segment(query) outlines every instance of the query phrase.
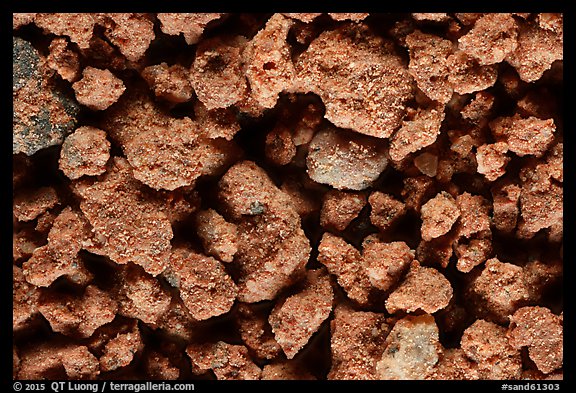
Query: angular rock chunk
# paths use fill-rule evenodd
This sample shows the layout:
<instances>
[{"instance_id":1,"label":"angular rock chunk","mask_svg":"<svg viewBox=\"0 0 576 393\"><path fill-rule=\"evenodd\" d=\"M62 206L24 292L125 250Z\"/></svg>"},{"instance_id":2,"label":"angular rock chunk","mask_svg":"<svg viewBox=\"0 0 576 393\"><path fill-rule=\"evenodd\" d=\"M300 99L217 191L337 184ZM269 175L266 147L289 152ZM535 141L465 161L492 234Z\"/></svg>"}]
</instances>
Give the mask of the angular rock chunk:
<instances>
[{"instance_id":1,"label":"angular rock chunk","mask_svg":"<svg viewBox=\"0 0 576 393\"><path fill-rule=\"evenodd\" d=\"M86 67L83 71L83 78L72 85L79 103L93 110L105 110L119 99L125 90L125 86L121 80L113 75L109 70L102 70L91 67Z\"/></svg>"},{"instance_id":2,"label":"angular rock chunk","mask_svg":"<svg viewBox=\"0 0 576 393\"><path fill-rule=\"evenodd\" d=\"M404 280L390 295L386 301L386 310L392 314L398 311L403 311L410 313L419 310L431 314L448 306L453 294L452 286L446 277L436 269L428 267L422 267L416 260L410 265L410 270Z\"/></svg>"},{"instance_id":3,"label":"angular rock chunk","mask_svg":"<svg viewBox=\"0 0 576 393\"><path fill-rule=\"evenodd\" d=\"M149 275L139 266L132 264L127 264L120 273L120 278L119 283L116 288L117 295L119 302L119 314L123 315L129 318L136 318L145 323L153 325L158 323L170 306L171 300L170 294L160 283L156 278Z\"/></svg>"},{"instance_id":4,"label":"angular rock chunk","mask_svg":"<svg viewBox=\"0 0 576 393\"><path fill-rule=\"evenodd\" d=\"M194 90L189 79L188 71L181 64L176 64L169 66L164 62L159 64L147 67L140 73L154 92L155 96L173 103L181 103L189 101L192 97Z\"/></svg>"},{"instance_id":5,"label":"angular rock chunk","mask_svg":"<svg viewBox=\"0 0 576 393\"><path fill-rule=\"evenodd\" d=\"M493 121L489 124L495 138L506 142L510 151L514 152L519 156L532 155L540 157L547 151L554 138L554 132L557 130L553 119L542 120L534 117L523 119L518 113L511 117L501 117Z\"/></svg>"},{"instance_id":6,"label":"angular rock chunk","mask_svg":"<svg viewBox=\"0 0 576 393\"><path fill-rule=\"evenodd\" d=\"M371 380L376 379L375 368L382 355L385 340L390 328L386 322L383 314L370 312L356 311L344 305L340 305L335 308L334 318L331 322L331 343L332 365L328 375L328 379L341 380Z\"/></svg>"},{"instance_id":7,"label":"angular rock chunk","mask_svg":"<svg viewBox=\"0 0 576 393\"><path fill-rule=\"evenodd\" d=\"M192 185L199 176L216 174L225 165L235 158L238 151L236 145L213 134L218 130L225 135L229 134L229 124L221 125L202 117L193 120L188 117L174 118L163 112L146 96L135 93L123 97L105 120L105 128L113 139L119 143L133 168L134 177L156 190L162 189L173 190L180 187Z\"/></svg>"},{"instance_id":8,"label":"angular rock chunk","mask_svg":"<svg viewBox=\"0 0 576 393\"><path fill-rule=\"evenodd\" d=\"M249 161L243 161L234 165L220 180L218 197L223 202L227 217L238 227L238 250L235 255L234 265L239 268L238 299L244 302L255 302L268 299L273 299L279 290L292 283L301 274L309 258L310 248L309 242L301 227L300 217L295 210L289 197L275 186L264 170Z\"/></svg>"},{"instance_id":9,"label":"angular rock chunk","mask_svg":"<svg viewBox=\"0 0 576 393\"><path fill-rule=\"evenodd\" d=\"M310 143L308 156L306 161L309 175L316 182L329 185L340 190L361 190L367 188L377 179L387 166L388 161L385 155L386 150L383 144L376 139L370 137L358 135L350 132L330 127L323 129L316 134Z\"/></svg>"},{"instance_id":10,"label":"angular rock chunk","mask_svg":"<svg viewBox=\"0 0 576 393\"><path fill-rule=\"evenodd\" d=\"M20 367L18 373L18 379L25 380L58 379L68 378L73 380L90 379L96 379L100 373L98 360L95 356L91 354L87 347L73 344L65 344L57 342L43 342L38 345L30 346L22 351L20 357Z\"/></svg>"},{"instance_id":11,"label":"angular rock chunk","mask_svg":"<svg viewBox=\"0 0 576 393\"><path fill-rule=\"evenodd\" d=\"M512 232L516 227L519 214L519 208L518 203L522 189L517 185L512 183L506 182L493 187L491 190L493 198L493 215L492 224L499 230L506 233Z\"/></svg>"},{"instance_id":12,"label":"angular rock chunk","mask_svg":"<svg viewBox=\"0 0 576 393\"><path fill-rule=\"evenodd\" d=\"M325 194L322 209L320 215L320 225L324 227L332 227L340 231L345 229L351 221L355 219L366 204L366 198L363 194L355 193L349 193L333 190Z\"/></svg>"},{"instance_id":13,"label":"angular rock chunk","mask_svg":"<svg viewBox=\"0 0 576 393\"><path fill-rule=\"evenodd\" d=\"M306 51L301 55L296 64L299 80L298 90L302 92L313 92L320 96L326 107L325 118L338 127L350 129L360 133L381 138L388 138L400 124L404 111L406 101L412 96L412 87L411 78L391 42L375 36L365 24L347 24L335 30L324 32L312 42Z\"/></svg>"},{"instance_id":14,"label":"angular rock chunk","mask_svg":"<svg viewBox=\"0 0 576 393\"><path fill-rule=\"evenodd\" d=\"M433 317L427 313L419 316L407 316L396 323L385 340L385 349L381 358L376 365L376 375L378 379L391 380L409 380L424 379L433 372L434 366L438 363L442 348L439 339L439 332Z\"/></svg>"},{"instance_id":15,"label":"angular rock chunk","mask_svg":"<svg viewBox=\"0 0 576 393\"><path fill-rule=\"evenodd\" d=\"M385 231L391 227L394 223L406 213L406 205L388 194L383 193L379 191L375 191L369 196L368 200L371 207L370 222L381 231Z\"/></svg>"},{"instance_id":16,"label":"angular rock chunk","mask_svg":"<svg viewBox=\"0 0 576 393\"><path fill-rule=\"evenodd\" d=\"M458 235L468 238L476 234L490 232L490 219L489 215L490 211L490 205L488 200L479 195L472 195L467 192L465 192L457 196L456 203L460 212L460 217L458 227Z\"/></svg>"},{"instance_id":17,"label":"angular rock chunk","mask_svg":"<svg viewBox=\"0 0 576 393\"><path fill-rule=\"evenodd\" d=\"M170 221L159 204L150 198L141 184L132 177L133 170L125 159L116 157L112 161L108 171L100 180L89 184L79 184L76 189L82 199L80 205L82 211L92 226L94 234L92 252L110 257L115 263L123 264L133 262L141 266L148 272L154 275L161 273L167 266L171 248L170 241L173 235Z\"/></svg>"},{"instance_id":18,"label":"angular rock chunk","mask_svg":"<svg viewBox=\"0 0 576 393\"><path fill-rule=\"evenodd\" d=\"M242 54L245 67L245 74L250 86L252 96L263 108L274 108L279 93L292 87L296 75L296 71L291 59L290 48L286 40L287 34L294 21L277 13L268 20L264 29L260 30L246 46Z\"/></svg>"},{"instance_id":19,"label":"angular rock chunk","mask_svg":"<svg viewBox=\"0 0 576 393\"><path fill-rule=\"evenodd\" d=\"M508 334L511 345L517 348L527 346L530 359L533 361L541 372L548 374L562 367L563 363L563 317L555 315L548 309L544 307L524 307L517 310L510 319L511 324Z\"/></svg>"},{"instance_id":20,"label":"angular rock chunk","mask_svg":"<svg viewBox=\"0 0 576 393\"><path fill-rule=\"evenodd\" d=\"M464 331L461 341L461 347L467 357L477 364L477 367L479 379L490 379L494 380L511 379L518 379L522 371L522 364L520 351L512 347L506 335L506 329L494 323L479 319Z\"/></svg>"},{"instance_id":21,"label":"angular rock chunk","mask_svg":"<svg viewBox=\"0 0 576 393\"><path fill-rule=\"evenodd\" d=\"M118 303L106 293L95 286L88 285L81 297L49 291L43 292L39 300L38 310L49 322L53 331L61 333L67 336L86 338L91 336L97 328L113 320L118 309Z\"/></svg>"},{"instance_id":22,"label":"angular rock chunk","mask_svg":"<svg viewBox=\"0 0 576 393\"><path fill-rule=\"evenodd\" d=\"M64 38L54 38L49 47L50 53L47 58L47 63L50 68L54 70L65 80L72 83L78 79L80 75L80 64L79 55L68 47L68 41Z\"/></svg>"},{"instance_id":23,"label":"angular rock chunk","mask_svg":"<svg viewBox=\"0 0 576 393\"><path fill-rule=\"evenodd\" d=\"M355 248L342 239L327 232L324 234L318 247L319 254L318 261L327 267L330 274L334 274L337 278L338 283L344 290L347 294L349 298L361 304L368 304L372 286L365 268L361 253Z\"/></svg>"},{"instance_id":24,"label":"angular rock chunk","mask_svg":"<svg viewBox=\"0 0 576 393\"><path fill-rule=\"evenodd\" d=\"M518 31L518 45L516 49L507 56L506 61L514 67L523 81L528 82L532 82L540 79L545 71L551 68L555 61L563 59L563 35L561 30L559 33L546 29L542 29L533 22L522 22Z\"/></svg>"},{"instance_id":25,"label":"angular rock chunk","mask_svg":"<svg viewBox=\"0 0 576 393\"><path fill-rule=\"evenodd\" d=\"M238 249L238 234L236 225L228 222L218 213L212 209L207 209L197 213L196 218L197 233L201 240L206 253L217 258L223 262L232 262Z\"/></svg>"},{"instance_id":26,"label":"angular rock chunk","mask_svg":"<svg viewBox=\"0 0 576 393\"><path fill-rule=\"evenodd\" d=\"M438 380L478 380L479 378L476 364L466 357L464 351L460 348L449 349L444 349L442 354L432 373L425 379Z\"/></svg>"},{"instance_id":27,"label":"angular rock chunk","mask_svg":"<svg viewBox=\"0 0 576 393\"><path fill-rule=\"evenodd\" d=\"M89 126L84 126L77 129L65 139L60 153L59 166L60 170L69 178L73 180L77 179L85 175L90 176L100 175L106 171L106 164L110 157L110 142L107 140L105 131Z\"/></svg>"},{"instance_id":28,"label":"angular rock chunk","mask_svg":"<svg viewBox=\"0 0 576 393\"><path fill-rule=\"evenodd\" d=\"M373 286L383 291L387 291L395 285L400 279L402 275L408 268L414 257L414 253L405 242L395 242L387 243L365 240L363 244L363 251L362 256L370 282Z\"/></svg>"},{"instance_id":29,"label":"angular rock chunk","mask_svg":"<svg viewBox=\"0 0 576 393\"><path fill-rule=\"evenodd\" d=\"M59 203L59 198L54 188L50 187L40 187L28 192L17 193L13 201L13 215L20 221L27 222L35 219L39 216Z\"/></svg>"},{"instance_id":30,"label":"angular rock chunk","mask_svg":"<svg viewBox=\"0 0 576 393\"><path fill-rule=\"evenodd\" d=\"M168 279L171 284L176 286L180 291L180 296L194 319L203 320L226 313L230 310L236 298L237 292L237 287L219 262L213 258L202 255L185 248L177 248L172 251L169 270L163 273Z\"/></svg>"},{"instance_id":31,"label":"angular rock chunk","mask_svg":"<svg viewBox=\"0 0 576 393\"><path fill-rule=\"evenodd\" d=\"M452 42L434 35L423 33L418 30L406 36L406 44L410 52L409 72L414 78L418 86L428 97L441 103L446 103L451 99L453 92L452 86L448 81L450 70L446 62L448 58L453 52L453 46Z\"/></svg>"},{"instance_id":32,"label":"angular rock chunk","mask_svg":"<svg viewBox=\"0 0 576 393\"><path fill-rule=\"evenodd\" d=\"M408 155L434 143L440 133L440 129L445 116L443 108L438 108L427 110L418 109L414 114L411 119L402 121L402 127L392 136L390 144L390 158L395 161L400 161Z\"/></svg>"},{"instance_id":33,"label":"angular rock chunk","mask_svg":"<svg viewBox=\"0 0 576 393\"><path fill-rule=\"evenodd\" d=\"M458 43L458 47L467 54L477 59L481 65L488 65L502 62L508 54L514 51L518 45L517 40L518 31L516 22L512 15L507 13L488 13L475 21L474 26L467 34L459 38Z\"/></svg>"},{"instance_id":34,"label":"angular rock chunk","mask_svg":"<svg viewBox=\"0 0 576 393\"><path fill-rule=\"evenodd\" d=\"M245 98L248 93L248 85L243 71L242 54L247 42L242 35L227 39L220 37L209 38L198 44L194 61L190 71L191 82L198 98L208 109L225 108L235 104Z\"/></svg>"},{"instance_id":35,"label":"angular rock chunk","mask_svg":"<svg viewBox=\"0 0 576 393\"><path fill-rule=\"evenodd\" d=\"M480 275L473 280L469 288L470 294L473 301L476 305L477 311L480 315L493 318L497 321L502 322L507 322L516 309L522 306L528 301L530 293L527 285L524 280L523 271L521 267L508 263L502 263L496 257L486 261L485 266Z\"/></svg>"},{"instance_id":36,"label":"angular rock chunk","mask_svg":"<svg viewBox=\"0 0 576 393\"><path fill-rule=\"evenodd\" d=\"M476 158L477 162L477 171L485 176L488 181L493 181L505 174L505 167L512 158L505 156L509 149L508 143L503 142L499 142L492 144L485 144L477 148Z\"/></svg>"},{"instance_id":37,"label":"angular rock chunk","mask_svg":"<svg viewBox=\"0 0 576 393\"><path fill-rule=\"evenodd\" d=\"M46 287L50 285L59 277L66 276L69 280L78 284L85 284L92 279L92 275L86 268L82 260L77 256L82 247L82 242L88 237L86 220L68 206L56 218L48 236L48 244L35 249L31 257L22 266L27 281L36 286Z\"/></svg>"},{"instance_id":38,"label":"angular rock chunk","mask_svg":"<svg viewBox=\"0 0 576 393\"><path fill-rule=\"evenodd\" d=\"M286 355L288 359L292 359L307 343L310 338L319 328L322 323L329 315L332 309L333 293L328 273L321 271L308 271L305 288L301 291L283 300L279 301L270 314L269 321L276 340Z\"/></svg>"},{"instance_id":39,"label":"angular rock chunk","mask_svg":"<svg viewBox=\"0 0 576 393\"><path fill-rule=\"evenodd\" d=\"M448 233L460 215L459 209L451 195L445 192L441 192L422 206L421 210L422 224L421 231L422 237L425 241L429 241L433 239Z\"/></svg>"},{"instance_id":40,"label":"angular rock chunk","mask_svg":"<svg viewBox=\"0 0 576 393\"><path fill-rule=\"evenodd\" d=\"M17 266L13 264L13 317L12 315L13 320L12 324L14 332L18 331L27 327L33 319L38 313L38 302L40 294L37 288L26 281L21 269Z\"/></svg>"}]
</instances>

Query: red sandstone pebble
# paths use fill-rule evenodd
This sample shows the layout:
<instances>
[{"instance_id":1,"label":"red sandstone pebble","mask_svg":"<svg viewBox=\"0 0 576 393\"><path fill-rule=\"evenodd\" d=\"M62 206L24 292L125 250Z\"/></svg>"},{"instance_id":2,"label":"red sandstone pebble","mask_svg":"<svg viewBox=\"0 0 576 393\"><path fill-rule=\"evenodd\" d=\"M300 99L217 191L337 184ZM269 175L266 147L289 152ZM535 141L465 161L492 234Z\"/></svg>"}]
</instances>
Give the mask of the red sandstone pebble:
<instances>
[{"instance_id":1,"label":"red sandstone pebble","mask_svg":"<svg viewBox=\"0 0 576 393\"><path fill-rule=\"evenodd\" d=\"M555 315L548 309L544 307L524 307L517 310L510 319L510 328L508 335L511 344L517 348L527 346L530 359L535 362L536 365L541 372L548 374L562 367L563 363L563 317Z\"/></svg>"},{"instance_id":2,"label":"red sandstone pebble","mask_svg":"<svg viewBox=\"0 0 576 393\"><path fill-rule=\"evenodd\" d=\"M204 40L197 46L195 59L190 71L190 79L199 100L209 109L228 107L245 98L248 93L248 87L246 79L243 73L242 53L248 41L242 35L231 38L214 37Z\"/></svg>"},{"instance_id":3,"label":"red sandstone pebble","mask_svg":"<svg viewBox=\"0 0 576 393\"><path fill-rule=\"evenodd\" d=\"M390 380L409 380L424 379L433 372L434 366L438 363L442 348L439 339L439 332L433 317L427 313L419 316L408 316L396 322L385 341L385 349L376 366L376 373L377 379Z\"/></svg>"},{"instance_id":4,"label":"red sandstone pebble","mask_svg":"<svg viewBox=\"0 0 576 393\"><path fill-rule=\"evenodd\" d=\"M299 78L299 91L317 93L322 99L326 107L325 117L337 127L347 128L363 134L384 138L388 138L400 124L406 101L412 96L412 88L409 75L403 66L400 58L396 53L391 42L373 35L366 25L344 25L336 30L324 32L310 44L308 48L299 58L296 65Z\"/></svg>"},{"instance_id":5,"label":"red sandstone pebble","mask_svg":"<svg viewBox=\"0 0 576 393\"><path fill-rule=\"evenodd\" d=\"M409 69L410 73L414 78L418 86L428 97L441 103L447 103L452 96L453 90L451 85L448 81L450 70L447 65L446 61L453 51L453 46L450 41L434 35L423 33L417 30L406 37L406 44L409 50L410 56Z\"/></svg>"},{"instance_id":6,"label":"red sandstone pebble","mask_svg":"<svg viewBox=\"0 0 576 393\"><path fill-rule=\"evenodd\" d=\"M456 203L460 212L460 217L458 225L458 234L467 238L469 238L473 235L490 231L490 202L480 195L472 195L467 192L465 192L457 196Z\"/></svg>"},{"instance_id":7,"label":"red sandstone pebble","mask_svg":"<svg viewBox=\"0 0 576 393\"><path fill-rule=\"evenodd\" d=\"M507 142L509 150L520 156L533 155L540 157L546 152L554 138L554 133L556 129L553 119L541 120L534 117L530 117L526 119L521 118L517 113L511 117L501 117L489 123L490 127L495 138Z\"/></svg>"},{"instance_id":8,"label":"red sandstone pebble","mask_svg":"<svg viewBox=\"0 0 576 393\"><path fill-rule=\"evenodd\" d=\"M308 156L306 161L309 175L316 182L329 185L340 190L361 190L367 188L377 179L387 166L388 161L385 154L385 148L377 139L352 133L351 132L330 127L323 129L316 134L310 143Z\"/></svg>"},{"instance_id":9,"label":"red sandstone pebble","mask_svg":"<svg viewBox=\"0 0 576 393\"><path fill-rule=\"evenodd\" d=\"M495 65L481 65L473 58L461 51L456 51L454 54L450 55L446 61L446 65L450 71L447 79L452 86L455 93L462 94L467 94L472 93L486 89L494 85L497 79L497 69Z\"/></svg>"},{"instance_id":10,"label":"red sandstone pebble","mask_svg":"<svg viewBox=\"0 0 576 393\"><path fill-rule=\"evenodd\" d=\"M518 47L506 57L506 61L514 67L523 81L528 82L532 82L540 79L545 71L551 68L555 61L563 59L563 36L561 30L559 33L538 27L535 22L522 22L518 31Z\"/></svg>"},{"instance_id":11,"label":"red sandstone pebble","mask_svg":"<svg viewBox=\"0 0 576 393\"><path fill-rule=\"evenodd\" d=\"M439 107L428 110L424 110L418 109L411 118L402 122L402 126L393 136L390 143L390 156L393 161L400 161L408 155L434 143L438 137L444 116L443 108Z\"/></svg>"},{"instance_id":12,"label":"red sandstone pebble","mask_svg":"<svg viewBox=\"0 0 576 393\"><path fill-rule=\"evenodd\" d=\"M172 294L168 308L160 315L155 323L155 326L169 337L174 338L179 341L190 342L196 337L197 330L197 321L192 316L181 298L178 294Z\"/></svg>"},{"instance_id":13,"label":"red sandstone pebble","mask_svg":"<svg viewBox=\"0 0 576 393\"><path fill-rule=\"evenodd\" d=\"M453 198L447 192L441 192L424 204L421 209L422 224L421 231L422 238L426 241L428 241L448 233L461 214Z\"/></svg>"},{"instance_id":14,"label":"red sandstone pebble","mask_svg":"<svg viewBox=\"0 0 576 393\"><path fill-rule=\"evenodd\" d=\"M514 349L506 336L506 329L494 323L479 319L464 331L461 341L461 347L467 357L477 364L478 379L504 380L505 379L519 379L522 371L522 363L519 350Z\"/></svg>"},{"instance_id":15,"label":"red sandstone pebble","mask_svg":"<svg viewBox=\"0 0 576 393\"><path fill-rule=\"evenodd\" d=\"M192 362L192 366L193 372L200 373L212 370L218 380L256 380L260 379L262 370L250 359L247 349L241 345L233 345L220 341L216 343L196 344L191 344L185 349Z\"/></svg>"},{"instance_id":16,"label":"red sandstone pebble","mask_svg":"<svg viewBox=\"0 0 576 393\"><path fill-rule=\"evenodd\" d=\"M257 358L269 360L276 359L282 351L282 349L274 337L274 334L268 320L269 313L257 305L245 303L238 304L238 313L236 318L236 322L241 337L246 346L255 353Z\"/></svg>"},{"instance_id":17,"label":"red sandstone pebble","mask_svg":"<svg viewBox=\"0 0 576 393\"><path fill-rule=\"evenodd\" d=\"M232 262L234 256L238 249L238 235L236 225L228 222L219 214L214 209L209 209L198 212L196 216L196 221L197 233L201 240L206 253L217 258L223 262Z\"/></svg>"},{"instance_id":18,"label":"red sandstone pebble","mask_svg":"<svg viewBox=\"0 0 576 393\"><path fill-rule=\"evenodd\" d=\"M178 35L183 34L187 44L190 45L196 44L199 40L208 23L214 20L221 18L223 14L219 13L158 13L157 17L161 22L160 26L162 31L166 34L173 35Z\"/></svg>"},{"instance_id":19,"label":"red sandstone pebble","mask_svg":"<svg viewBox=\"0 0 576 393\"><path fill-rule=\"evenodd\" d=\"M48 244L35 249L31 257L22 266L27 281L37 286L46 287L50 285L59 277L65 275L71 281L81 285L87 283L92 279L92 275L86 268L82 260L78 257L78 253L81 249L83 242L87 237L88 229L85 220L68 206L55 218L54 223L48 235Z\"/></svg>"},{"instance_id":20,"label":"red sandstone pebble","mask_svg":"<svg viewBox=\"0 0 576 393\"><path fill-rule=\"evenodd\" d=\"M59 75L65 80L69 82L74 82L80 78L80 62L78 54L70 49L68 49L68 41L64 38L54 38L49 47L50 53L47 58L48 66L52 69L58 72Z\"/></svg>"},{"instance_id":21,"label":"red sandstone pebble","mask_svg":"<svg viewBox=\"0 0 576 393\"><path fill-rule=\"evenodd\" d=\"M475 267L485 262L490 256L492 252L492 238L484 238L482 239L471 239L469 242L465 243L458 242L454 247L454 252L457 258L456 266L459 271L466 273L470 272Z\"/></svg>"},{"instance_id":22,"label":"red sandstone pebble","mask_svg":"<svg viewBox=\"0 0 576 393\"><path fill-rule=\"evenodd\" d=\"M563 216L563 187L556 182L551 181L551 167L546 164L538 164L536 168L529 166L522 169L520 175L522 182L522 188L520 198L521 214L521 218L518 224L518 229L517 236L524 238L532 238L540 229L550 228L551 231L550 236L557 232L553 238L557 241L562 240Z\"/></svg>"},{"instance_id":23,"label":"red sandstone pebble","mask_svg":"<svg viewBox=\"0 0 576 393\"><path fill-rule=\"evenodd\" d=\"M500 262L497 258L492 258L487 261L480 275L473 280L468 288L469 294L479 316L491 318L499 322L507 322L516 309L523 306L529 299L529 290L523 276L523 268L512 264Z\"/></svg>"},{"instance_id":24,"label":"red sandstone pebble","mask_svg":"<svg viewBox=\"0 0 576 393\"><path fill-rule=\"evenodd\" d=\"M89 285L81 296L75 296L49 291L43 292L39 300L38 309L43 316L48 320L53 331L61 333L67 336L77 336L83 338L90 337L97 328L113 320L116 314L118 307L117 302L106 293L95 286Z\"/></svg>"},{"instance_id":25,"label":"red sandstone pebble","mask_svg":"<svg viewBox=\"0 0 576 393\"><path fill-rule=\"evenodd\" d=\"M405 242L395 242L387 243L365 239L363 243L363 247L362 258L364 262L367 274L372 285L380 290L387 291L391 289L400 279L414 258L414 253Z\"/></svg>"},{"instance_id":26,"label":"red sandstone pebble","mask_svg":"<svg viewBox=\"0 0 576 393\"><path fill-rule=\"evenodd\" d=\"M136 318L147 324L156 324L168 309L170 305L171 299L168 290L163 287L157 279L149 275L139 266L133 264L129 264L121 270L119 283L116 290L119 307L118 313L129 318Z\"/></svg>"},{"instance_id":27,"label":"red sandstone pebble","mask_svg":"<svg viewBox=\"0 0 576 393\"><path fill-rule=\"evenodd\" d=\"M246 46L243 52L243 61L245 65L245 74L250 86L252 96L263 108L273 108L278 98L278 94L285 90L290 90L294 82L296 72L290 56L290 50L286 39L288 32L294 21L279 14L274 14L268 21L264 29L260 30Z\"/></svg>"},{"instance_id":28,"label":"red sandstone pebble","mask_svg":"<svg viewBox=\"0 0 576 393\"><path fill-rule=\"evenodd\" d=\"M60 153L59 166L66 176L73 180L77 179L85 175L90 176L100 175L106 171L106 164L110 156L110 143L106 138L106 132L96 128L88 126L84 126L79 128L65 139Z\"/></svg>"},{"instance_id":29,"label":"red sandstone pebble","mask_svg":"<svg viewBox=\"0 0 576 393\"><path fill-rule=\"evenodd\" d=\"M125 159L115 157L112 161L107 173L98 181L75 187L81 198L80 207L93 229L93 245L91 251L101 255L106 255L118 264L125 264L131 261L141 266L149 273L157 275L166 268L171 247L170 241L173 236L171 225L166 215L158 204L146 197L146 190L132 176L132 169Z\"/></svg>"},{"instance_id":30,"label":"red sandstone pebble","mask_svg":"<svg viewBox=\"0 0 576 393\"><path fill-rule=\"evenodd\" d=\"M499 63L505 59L507 55L515 50L517 46L517 26L515 21L511 14L501 13L488 13L475 21L474 26L468 33L459 39L458 47L469 55L475 57L481 65L487 65Z\"/></svg>"},{"instance_id":31,"label":"red sandstone pebble","mask_svg":"<svg viewBox=\"0 0 576 393\"><path fill-rule=\"evenodd\" d=\"M17 193L13 200L13 215L20 221L30 221L36 218L59 203L59 199L53 187L41 187L36 189L25 192L21 192Z\"/></svg>"},{"instance_id":32,"label":"red sandstone pebble","mask_svg":"<svg viewBox=\"0 0 576 393\"><path fill-rule=\"evenodd\" d=\"M364 194L356 193L349 193L333 190L325 194L320 215L320 225L325 228L334 228L337 230L342 231L349 225L351 221L355 219L366 204L366 198Z\"/></svg>"},{"instance_id":33,"label":"red sandstone pebble","mask_svg":"<svg viewBox=\"0 0 576 393\"><path fill-rule=\"evenodd\" d=\"M37 13L34 18L34 24L46 32L54 34L58 36L63 35L70 37L71 42L75 43L82 49L87 49L93 33L94 26L98 19L96 14L90 13Z\"/></svg>"},{"instance_id":34,"label":"red sandstone pebble","mask_svg":"<svg viewBox=\"0 0 576 393\"><path fill-rule=\"evenodd\" d=\"M392 197L391 195L383 193L379 191L375 191L369 196L368 200L371 207L370 219L371 223L377 227L381 231L386 231L399 219L406 213L406 205Z\"/></svg>"},{"instance_id":35,"label":"red sandstone pebble","mask_svg":"<svg viewBox=\"0 0 576 393\"><path fill-rule=\"evenodd\" d=\"M385 340L390 330L383 314L371 312L355 311L347 306L341 304L334 309L334 317L331 323L331 343L332 365L328 375L328 379L335 380L343 379L350 380L370 380L377 379L375 372L375 367L382 355Z\"/></svg>"},{"instance_id":36,"label":"red sandstone pebble","mask_svg":"<svg viewBox=\"0 0 576 393\"><path fill-rule=\"evenodd\" d=\"M221 263L213 258L198 254L187 248L177 248L172 251L169 270L163 274L173 286L179 289L181 298L195 320L203 320L223 314L229 311L235 301L238 290L232 279L225 271Z\"/></svg>"},{"instance_id":37,"label":"red sandstone pebble","mask_svg":"<svg viewBox=\"0 0 576 393\"><path fill-rule=\"evenodd\" d=\"M127 13L108 13L102 23L106 28L105 33L106 37L112 42L129 61L135 62L141 59L144 55L150 44L155 37L154 26L150 16L145 14Z\"/></svg>"},{"instance_id":38,"label":"red sandstone pebble","mask_svg":"<svg viewBox=\"0 0 576 393\"><path fill-rule=\"evenodd\" d=\"M289 197L275 186L264 170L249 161L243 161L234 165L219 181L219 197L225 207L227 215L238 227L238 250L235 256L236 263L240 268L238 284L238 300L245 302L254 302L274 298L278 291L291 283L302 273L310 252L310 244L301 227L300 217L295 210Z\"/></svg>"},{"instance_id":39,"label":"red sandstone pebble","mask_svg":"<svg viewBox=\"0 0 576 393\"><path fill-rule=\"evenodd\" d=\"M136 353L142 351L144 345L137 324L134 324L131 331L124 333L119 333L108 341L104 347L102 355L99 359L100 369L104 372L113 371L129 365L134 360Z\"/></svg>"},{"instance_id":40,"label":"red sandstone pebble","mask_svg":"<svg viewBox=\"0 0 576 393\"><path fill-rule=\"evenodd\" d=\"M372 286L365 268L361 253L355 248L342 239L329 233L324 233L318 248L319 253L318 257L318 261L327 267L329 273L335 275L339 284L347 294L349 298L359 303L364 305L369 303L369 298Z\"/></svg>"},{"instance_id":41,"label":"red sandstone pebble","mask_svg":"<svg viewBox=\"0 0 576 393\"><path fill-rule=\"evenodd\" d=\"M155 96L173 103L180 103L189 101L192 97L194 91L191 84L187 70L181 65L177 64L169 66L164 62L159 64L147 67L140 73L154 92Z\"/></svg>"},{"instance_id":42,"label":"red sandstone pebble","mask_svg":"<svg viewBox=\"0 0 576 393\"><path fill-rule=\"evenodd\" d=\"M340 21L349 20L357 22L362 20L366 18L369 14L367 13L328 13L333 20Z\"/></svg>"},{"instance_id":43,"label":"red sandstone pebble","mask_svg":"<svg viewBox=\"0 0 576 393\"><path fill-rule=\"evenodd\" d=\"M453 290L449 281L437 270L433 268L420 266L419 262L415 261L410 266L410 270L404 279L400 284L390 295L386 301L386 308L389 313L393 314L399 311L404 311L408 313L420 310L430 314L446 307L451 299L453 294Z\"/></svg>"},{"instance_id":44,"label":"red sandstone pebble","mask_svg":"<svg viewBox=\"0 0 576 393\"><path fill-rule=\"evenodd\" d=\"M93 110L105 110L118 100L120 96L124 93L125 89L123 82L108 70L102 70L91 67L87 67L82 71L83 78L72 85L79 103Z\"/></svg>"},{"instance_id":45,"label":"red sandstone pebble","mask_svg":"<svg viewBox=\"0 0 576 393\"><path fill-rule=\"evenodd\" d=\"M485 144L477 148L476 158L478 166L477 167L478 173L482 174L490 181L494 181L505 174L505 167L510 162L511 158L506 155L509 149L509 145L505 142L499 142L492 144Z\"/></svg>"},{"instance_id":46,"label":"red sandstone pebble","mask_svg":"<svg viewBox=\"0 0 576 393\"><path fill-rule=\"evenodd\" d=\"M188 117L174 118L163 112L147 96L125 96L107 119L105 128L113 139L121 145L128 160L133 168L133 176L156 190L161 189L173 190L179 187L192 185L198 177L217 173L225 165L235 158L238 151L234 143L225 140L232 130L229 123L220 124L207 113L201 113L195 121ZM223 140L220 136L226 136Z\"/></svg>"},{"instance_id":47,"label":"red sandstone pebble","mask_svg":"<svg viewBox=\"0 0 576 393\"><path fill-rule=\"evenodd\" d=\"M270 314L269 321L276 341L281 347L288 359L292 359L307 343L310 338L319 328L322 323L329 315L332 309L333 293L329 276L324 270L308 271L305 286L303 290L278 302Z\"/></svg>"}]
</instances>

